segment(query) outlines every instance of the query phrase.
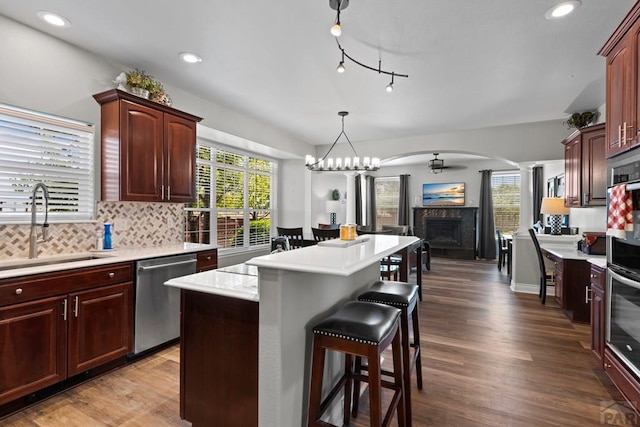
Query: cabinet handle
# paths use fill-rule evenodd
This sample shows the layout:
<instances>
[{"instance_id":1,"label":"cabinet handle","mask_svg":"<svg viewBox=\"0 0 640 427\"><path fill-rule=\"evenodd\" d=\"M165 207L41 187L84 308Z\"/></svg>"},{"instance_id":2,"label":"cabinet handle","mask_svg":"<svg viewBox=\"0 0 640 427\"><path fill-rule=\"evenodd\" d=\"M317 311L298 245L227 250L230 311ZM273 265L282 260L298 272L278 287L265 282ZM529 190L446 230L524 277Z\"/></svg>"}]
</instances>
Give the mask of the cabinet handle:
<instances>
[{"instance_id":1,"label":"cabinet handle","mask_svg":"<svg viewBox=\"0 0 640 427\"><path fill-rule=\"evenodd\" d=\"M597 276L593 274L590 274L591 279L592 278L595 278Z\"/></svg>"},{"instance_id":2,"label":"cabinet handle","mask_svg":"<svg viewBox=\"0 0 640 427\"><path fill-rule=\"evenodd\" d=\"M207 256L206 260L207 258L207 261L209 261L211 260L211 256Z\"/></svg>"},{"instance_id":3,"label":"cabinet handle","mask_svg":"<svg viewBox=\"0 0 640 427\"><path fill-rule=\"evenodd\" d=\"M161 185L161 199L164 200L164 185Z\"/></svg>"},{"instance_id":4,"label":"cabinet handle","mask_svg":"<svg viewBox=\"0 0 640 427\"><path fill-rule=\"evenodd\" d=\"M585 304L589 304L591 301L590 295L591 291L590 287L589 286L585 286Z\"/></svg>"},{"instance_id":5,"label":"cabinet handle","mask_svg":"<svg viewBox=\"0 0 640 427\"><path fill-rule=\"evenodd\" d=\"M110 278L114 278L115 277L115 273L113 272L109 272L108 275Z\"/></svg>"},{"instance_id":6,"label":"cabinet handle","mask_svg":"<svg viewBox=\"0 0 640 427\"><path fill-rule=\"evenodd\" d=\"M623 132L622 141L622 145L626 145L626 128L627 130L626 122L624 122L623 125L622 134Z\"/></svg>"},{"instance_id":7,"label":"cabinet handle","mask_svg":"<svg viewBox=\"0 0 640 427\"><path fill-rule=\"evenodd\" d=\"M23 291L22 288L17 288L15 291L15 292L17 295L21 295Z\"/></svg>"},{"instance_id":8,"label":"cabinet handle","mask_svg":"<svg viewBox=\"0 0 640 427\"><path fill-rule=\"evenodd\" d=\"M605 363L604 366L606 368L611 368L612 366L612 365Z\"/></svg>"},{"instance_id":9,"label":"cabinet handle","mask_svg":"<svg viewBox=\"0 0 640 427\"><path fill-rule=\"evenodd\" d=\"M75 297L74 310L74 317L78 318L78 301L79 297L77 296Z\"/></svg>"},{"instance_id":10,"label":"cabinet handle","mask_svg":"<svg viewBox=\"0 0 640 427\"><path fill-rule=\"evenodd\" d=\"M170 194L170 186L167 186L167 200L170 200L171 199Z\"/></svg>"},{"instance_id":11,"label":"cabinet handle","mask_svg":"<svg viewBox=\"0 0 640 427\"><path fill-rule=\"evenodd\" d=\"M66 321L67 319L67 301L66 297L63 301L63 320Z\"/></svg>"},{"instance_id":12,"label":"cabinet handle","mask_svg":"<svg viewBox=\"0 0 640 427\"><path fill-rule=\"evenodd\" d=\"M622 133L621 126L620 124L618 127L618 146L621 146L622 144L622 136L621 131Z\"/></svg>"}]
</instances>

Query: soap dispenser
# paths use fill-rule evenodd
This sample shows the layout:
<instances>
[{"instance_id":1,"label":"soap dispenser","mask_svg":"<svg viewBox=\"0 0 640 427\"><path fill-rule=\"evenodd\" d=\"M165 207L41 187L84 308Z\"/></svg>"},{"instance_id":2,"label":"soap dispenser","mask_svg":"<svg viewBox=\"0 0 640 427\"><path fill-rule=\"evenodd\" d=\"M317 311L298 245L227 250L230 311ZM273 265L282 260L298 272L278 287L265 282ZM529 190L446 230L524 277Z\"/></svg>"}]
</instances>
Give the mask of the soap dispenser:
<instances>
[{"instance_id":1,"label":"soap dispenser","mask_svg":"<svg viewBox=\"0 0 640 427\"><path fill-rule=\"evenodd\" d=\"M104 223L103 245L104 250L111 249L112 249L112 241L111 236L112 238L111 231L111 223Z\"/></svg>"}]
</instances>

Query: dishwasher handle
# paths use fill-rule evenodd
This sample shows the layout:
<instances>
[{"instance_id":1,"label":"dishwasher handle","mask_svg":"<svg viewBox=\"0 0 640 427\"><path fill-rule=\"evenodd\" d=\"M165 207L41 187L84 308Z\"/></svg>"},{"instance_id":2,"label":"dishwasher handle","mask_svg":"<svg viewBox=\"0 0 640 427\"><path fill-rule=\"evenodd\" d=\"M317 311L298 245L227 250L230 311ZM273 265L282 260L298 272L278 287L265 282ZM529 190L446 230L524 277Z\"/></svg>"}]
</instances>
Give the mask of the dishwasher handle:
<instances>
[{"instance_id":1,"label":"dishwasher handle","mask_svg":"<svg viewBox=\"0 0 640 427\"><path fill-rule=\"evenodd\" d=\"M192 260L181 261L169 263L160 264L151 266L144 266L140 265L138 268L139 271L148 271L163 268L174 266L181 265L196 263L198 259L190 259Z\"/></svg>"}]
</instances>

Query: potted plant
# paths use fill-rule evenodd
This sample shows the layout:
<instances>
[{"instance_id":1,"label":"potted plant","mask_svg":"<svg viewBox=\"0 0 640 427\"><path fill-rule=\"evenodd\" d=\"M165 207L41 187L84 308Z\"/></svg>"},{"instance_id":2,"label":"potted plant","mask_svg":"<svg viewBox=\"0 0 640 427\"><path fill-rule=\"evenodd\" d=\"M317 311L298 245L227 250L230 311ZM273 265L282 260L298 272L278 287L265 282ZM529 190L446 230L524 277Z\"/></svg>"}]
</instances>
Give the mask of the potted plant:
<instances>
[{"instance_id":1,"label":"potted plant","mask_svg":"<svg viewBox=\"0 0 640 427\"><path fill-rule=\"evenodd\" d=\"M574 113L563 123L569 128L574 128L579 129L584 127L591 123L595 119L596 115L595 113L589 111L585 112L579 113Z\"/></svg>"},{"instance_id":2,"label":"potted plant","mask_svg":"<svg viewBox=\"0 0 640 427\"><path fill-rule=\"evenodd\" d=\"M153 87L154 80L152 76L141 70L136 69L126 73L127 85L131 88L131 92L135 95L148 99L150 94L149 87Z\"/></svg>"}]
</instances>

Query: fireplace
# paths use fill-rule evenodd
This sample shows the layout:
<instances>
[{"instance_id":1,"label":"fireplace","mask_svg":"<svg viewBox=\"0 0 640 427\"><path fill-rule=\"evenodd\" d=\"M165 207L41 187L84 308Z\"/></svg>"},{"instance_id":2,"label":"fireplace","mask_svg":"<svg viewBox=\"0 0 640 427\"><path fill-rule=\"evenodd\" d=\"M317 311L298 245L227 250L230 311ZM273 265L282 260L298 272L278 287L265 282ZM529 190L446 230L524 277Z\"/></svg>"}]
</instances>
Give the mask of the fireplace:
<instances>
[{"instance_id":1,"label":"fireplace","mask_svg":"<svg viewBox=\"0 0 640 427\"><path fill-rule=\"evenodd\" d=\"M430 242L432 256L463 259L475 259L476 251L476 229L477 207L442 207L436 208L414 207L414 229L415 235Z\"/></svg>"},{"instance_id":2,"label":"fireplace","mask_svg":"<svg viewBox=\"0 0 640 427\"><path fill-rule=\"evenodd\" d=\"M457 247L462 245L462 218L426 218L424 220L427 239L432 247Z\"/></svg>"}]
</instances>

